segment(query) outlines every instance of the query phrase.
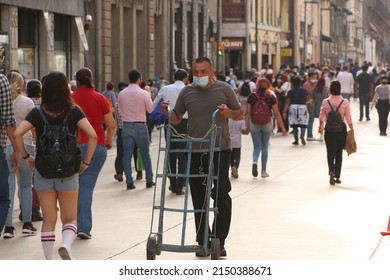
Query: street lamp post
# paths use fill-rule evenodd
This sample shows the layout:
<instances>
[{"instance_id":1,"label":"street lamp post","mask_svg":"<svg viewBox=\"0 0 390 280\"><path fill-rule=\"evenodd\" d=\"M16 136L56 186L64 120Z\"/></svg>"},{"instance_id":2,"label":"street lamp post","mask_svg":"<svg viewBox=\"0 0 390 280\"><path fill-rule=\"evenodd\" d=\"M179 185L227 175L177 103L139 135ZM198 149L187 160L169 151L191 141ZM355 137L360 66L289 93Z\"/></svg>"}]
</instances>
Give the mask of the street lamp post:
<instances>
[{"instance_id":1,"label":"street lamp post","mask_svg":"<svg viewBox=\"0 0 390 280\"><path fill-rule=\"evenodd\" d=\"M320 0L313 0L311 1L305 1L304 4L304 45L304 53L303 62L305 66L306 64L306 56L307 48L306 44L307 30L307 24L306 19L307 15L306 6L308 4L320 4Z\"/></svg>"}]
</instances>

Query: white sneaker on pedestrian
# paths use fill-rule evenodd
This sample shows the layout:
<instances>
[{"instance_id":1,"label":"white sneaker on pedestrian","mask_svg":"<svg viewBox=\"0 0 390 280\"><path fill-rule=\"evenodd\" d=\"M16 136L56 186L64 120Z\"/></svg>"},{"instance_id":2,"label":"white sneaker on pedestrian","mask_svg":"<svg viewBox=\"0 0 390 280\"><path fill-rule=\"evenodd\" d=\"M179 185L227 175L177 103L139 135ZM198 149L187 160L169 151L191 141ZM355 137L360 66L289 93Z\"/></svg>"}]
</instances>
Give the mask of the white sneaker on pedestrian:
<instances>
[{"instance_id":1,"label":"white sneaker on pedestrian","mask_svg":"<svg viewBox=\"0 0 390 280\"><path fill-rule=\"evenodd\" d=\"M323 142L324 140L324 136L325 135L321 134L318 140L318 141Z\"/></svg>"},{"instance_id":2,"label":"white sneaker on pedestrian","mask_svg":"<svg viewBox=\"0 0 390 280\"><path fill-rule=\"evenodd\" d=\"M313 137L307 137L307 139L305 140L310 141L315 141L315 138Z\"/></svg>"},{"instance_id":3,"label":"white sneaker on pedestrian","mask_svg":"<svg viewBox=\"0 0 390 280\"><path fill-rule=\"evenodd\" d=\"M261 177L264 178L271 176L264 170L261 172Z\"/></svg>"}]
</instances>

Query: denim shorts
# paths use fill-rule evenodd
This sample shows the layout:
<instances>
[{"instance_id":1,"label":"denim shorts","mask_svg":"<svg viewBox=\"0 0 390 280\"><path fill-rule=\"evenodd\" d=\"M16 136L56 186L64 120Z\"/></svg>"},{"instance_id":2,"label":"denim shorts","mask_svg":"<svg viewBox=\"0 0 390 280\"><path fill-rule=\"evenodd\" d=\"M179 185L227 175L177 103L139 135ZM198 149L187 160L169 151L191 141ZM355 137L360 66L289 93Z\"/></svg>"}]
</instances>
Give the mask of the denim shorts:
<instances>
[{"instance_id":1,"label":"denim shorts","mask_svg":"<svg viewBox=\"0 0 390 280\"><path fill-rule=\"evenodd\" d=\"M79 178L78 173L72 176L64 178L60 178L50 179L44 178L35 168L35 184L34 186L35 190L39 191L50 190L55 190L59 192L63 192L77 190L79 189Z\"/></svg>"}]
</instances>

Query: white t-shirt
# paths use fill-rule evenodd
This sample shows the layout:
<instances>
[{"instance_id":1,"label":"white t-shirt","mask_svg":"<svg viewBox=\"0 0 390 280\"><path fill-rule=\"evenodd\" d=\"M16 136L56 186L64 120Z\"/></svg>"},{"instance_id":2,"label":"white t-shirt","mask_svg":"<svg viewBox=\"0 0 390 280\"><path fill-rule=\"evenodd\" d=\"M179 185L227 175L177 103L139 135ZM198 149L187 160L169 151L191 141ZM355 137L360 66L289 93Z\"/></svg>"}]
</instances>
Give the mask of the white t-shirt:
<instances>
[{"instance_id":1,"label":"white t-shirt","mask_svg":"<svg viewBox=\"0 0 390 280\"><path fill-rule=\"evenodd\" d=\"M231 141L231 148L241 148L242 141L241 140L241 130L245 128L245 121L243 120L233 120L229 118L228 122L229 128L230 137Z\"/></svg>"},{"instance_id":2,"label":"white t-shirt","mask_svg":"<svg viewBox=\"0 0 390 280\"><path fill-rule=\"evenodd\" d=\"M15 115L16 123L16 127L18 127L23 120L24 120L27 115L35 106L34 102L29 98L23 95L19 95L13 102L13 110ZM30 130L23 135L23 140L25 145L34 145L33 138L31 130ZM11 145L11 143L7 137L7 145Z\"/></svg>"}]
</instances>

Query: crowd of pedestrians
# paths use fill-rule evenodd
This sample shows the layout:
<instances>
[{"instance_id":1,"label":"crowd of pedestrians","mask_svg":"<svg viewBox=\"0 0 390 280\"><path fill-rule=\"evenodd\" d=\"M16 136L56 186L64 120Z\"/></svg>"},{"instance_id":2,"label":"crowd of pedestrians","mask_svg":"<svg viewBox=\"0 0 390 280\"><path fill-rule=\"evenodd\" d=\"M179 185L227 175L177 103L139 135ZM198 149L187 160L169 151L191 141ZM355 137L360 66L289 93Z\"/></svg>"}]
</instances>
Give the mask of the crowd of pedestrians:
<instances>
[{"instance_id":1,"label":"crowd of pedestrians","mask_svg":"<svg viewBox=\"0 0 390 280\"><path fill-rule=\"evenodd\" d=\"M221 242L221 257L227 257L225 244L229 231L233 206L229 193L232 187L231 178L237 179L241 157L250 156L242 146L241 137L250 134L252 141L252 176L256 178L260 174L263 179L272 176L266 165L271 156L267 151L273 136L293 134L294 139L293 146L308 145L307 141L325 141L330 185L341 184L342 155L348 127L353 133L353 120L349 103L359 98L360 108L359 121L370 121L370 109L377 108L380 136L387 136L390 91L388 72L379 63L376 68L366 62L361 68L354 65L339 65L335 67L321 67L314 65L302 67L284 65L276 72L269 63L261 70L252 69L246 72L231 68L223 74L216 72L209 58L201 57L193 61L191 73L181 68L176 70L170 85L161 75L144 83L141 73L135 69L128 71L128 85L124 82L119 83L116 92L113 82L108 82L105 92L100 93L95 89L92 70L83 67L76 72L74 81L70 82L62 72L51 72L40 80L32 80L27 83L21 74L16 71L10 72L8 76L0 75L0 119L1 137L0 160L0 231L5 239L13 238L16 234L12 219L13 210L17 204L21 210L20 219L23 223L22 235L33 235L38 233L32 222L39 221L41 208L43 219L41 234L42 248L46 259L53 259L57 211L60 210L62 226L62 244L58 251L61 259L72 259L71 246L76 237L82 240L92 238L93 194L100 173L107 159L107 152L116 140L116 159L113 167L115 180L125 183L125 190L136 189L135 180L142 180L145 170L145 188L151 188L155 186L150 150L151 134L155 126L148 115L159 106L168 118L168 107L173 110L171 120L173 127L178 134L187 134L191 137L204 137L211 125L211 115L218 107L217 125L221 127L220 152L213 157L215 166L219 171L218 192L210 194L218 203L215 234ZM70 131L77 139L81 163L78 171L69 177L45 178L35 167L35 157L41 154L40 145L45 126L42 112L51 124L59 124L66 119ZM189 178L190 191L194 209L203 209L206 190L202 178ZM170 153L168 171L173 174L185 174L187 156L183 153ZM190 173L196 174L207 165L208 157L201 153L196 153L191 156ZM205 225L204 215L195 212L196 241L201 245L205 243L203 234ZM176 195L184 195L185 178L170 176L169 190ZM340 115L342 130L332 130L329 121L335 112ZM171 142L173 148L183 148L181 143ZM318 130L313 128L318 118ZM198 258L206 254L197 253ZM14 200L17 192L18 203ZM317 130L319 137L314 137ZM34 200L34 192L38 198Z\"/></svg>"}]
</instances>

